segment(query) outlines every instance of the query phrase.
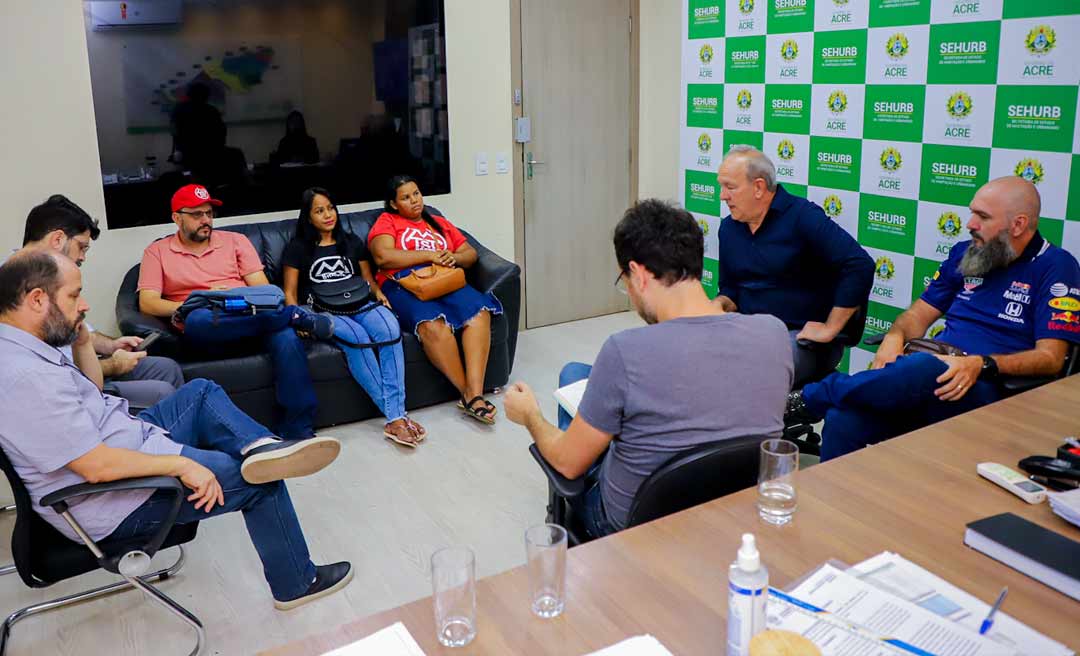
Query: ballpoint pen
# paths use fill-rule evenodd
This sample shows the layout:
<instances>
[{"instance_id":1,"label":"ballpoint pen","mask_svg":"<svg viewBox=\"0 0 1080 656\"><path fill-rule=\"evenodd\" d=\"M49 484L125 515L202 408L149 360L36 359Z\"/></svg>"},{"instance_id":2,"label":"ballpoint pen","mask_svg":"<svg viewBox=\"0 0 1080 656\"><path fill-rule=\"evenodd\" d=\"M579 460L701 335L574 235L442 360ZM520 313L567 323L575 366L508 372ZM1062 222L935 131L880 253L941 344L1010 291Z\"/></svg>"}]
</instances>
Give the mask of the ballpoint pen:
<instances>
[{"instance_id":1,"label":"ballpoint pen","mask_svg":"<svg viewBox=\"0 0 1080 656\"><path fill-rule=\"evenodd\" d=\"M1008 591L1007 586L1003 587L997 599L991 608L986 618L982 622L979 632L980 635L985 635L993 625L994 617L1002 603Z\"/></svg>"}]
</instances>

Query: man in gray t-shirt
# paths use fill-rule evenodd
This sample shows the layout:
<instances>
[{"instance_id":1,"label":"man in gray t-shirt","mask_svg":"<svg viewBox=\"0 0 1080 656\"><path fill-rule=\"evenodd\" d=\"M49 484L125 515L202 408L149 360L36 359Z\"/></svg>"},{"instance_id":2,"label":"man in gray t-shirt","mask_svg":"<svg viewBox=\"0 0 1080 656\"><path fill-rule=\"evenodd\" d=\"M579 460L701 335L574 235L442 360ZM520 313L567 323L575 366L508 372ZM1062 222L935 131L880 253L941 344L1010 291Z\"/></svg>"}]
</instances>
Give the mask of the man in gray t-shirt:
<instances>
[{"instance_id":1,"label":"man in gray t-shirt","mask_svg":"<svg viewBox=\"0 0 1080 656\"><path fill-rule=\"evenodd\" d=\"M505 396L506 415L513 422L526 426L547 461L569 479L581 477L603 457L580 510L586 529L594 538L625 528L630 506L642 482L675 454L703 443L749 435L777 437L782 433L784 404L792 383L793 365L787 329L781 321L772 316L727 314L711 303L701 287L703 236L691 214L653 199L630 208L615 230L614 244L621 273L617 282L624 285L634 308L649 325L615 334L604 343L593 367L573 363L563 370L561 385L588 376L589 382L575 419L564 416L559 429L544 420L532 391L523 383L512 384Z\"/></svg>"}]
</instances>

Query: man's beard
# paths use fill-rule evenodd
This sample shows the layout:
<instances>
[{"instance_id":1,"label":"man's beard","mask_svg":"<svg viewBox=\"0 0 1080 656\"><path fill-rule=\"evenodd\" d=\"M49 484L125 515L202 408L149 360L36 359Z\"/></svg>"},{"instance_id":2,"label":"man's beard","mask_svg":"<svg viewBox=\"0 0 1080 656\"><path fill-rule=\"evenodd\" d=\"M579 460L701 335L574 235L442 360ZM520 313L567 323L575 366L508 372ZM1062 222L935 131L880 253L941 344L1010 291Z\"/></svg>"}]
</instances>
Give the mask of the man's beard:
<instances>
[{"instance_id":1,"label":"man's beard","mask_svg":"<svg viewBox=\"0 0 1080 656\"><path fill-rule=\"evenodd\" d=\"M209 240L212 233L213 229L211 226L205 235L201 234L202 226L186 234L188 240L192 242L199 243Z\"/></svg>"},{"instance_id":2,"label":"man's beard","mask_svg":"<svg viewBox=\"0 0 1080 656\"><path fill-rule=\"evenodd\" d=\"M1016 257L1016 253L1009 240L1007 232L1003 231L982 246L978 246L973 242L965 252L959 265L959 270L964 276L981 277L994 270L1008 266Z\"/></svg>"},{"instance_id":3,"label":"man's beard","mask_svg":"<svg viewBox=\"0 0 1080 656\"><path fill-rule=\"evenodd\" d=\"M69 323L67 319L55 304L51 304L48 314L43 325L43 341L52 347L59 348L73 344L78 337L79 329L79 323L85 318L85 314L81 312L77 320Z\"/></svg>"}]
</instances>

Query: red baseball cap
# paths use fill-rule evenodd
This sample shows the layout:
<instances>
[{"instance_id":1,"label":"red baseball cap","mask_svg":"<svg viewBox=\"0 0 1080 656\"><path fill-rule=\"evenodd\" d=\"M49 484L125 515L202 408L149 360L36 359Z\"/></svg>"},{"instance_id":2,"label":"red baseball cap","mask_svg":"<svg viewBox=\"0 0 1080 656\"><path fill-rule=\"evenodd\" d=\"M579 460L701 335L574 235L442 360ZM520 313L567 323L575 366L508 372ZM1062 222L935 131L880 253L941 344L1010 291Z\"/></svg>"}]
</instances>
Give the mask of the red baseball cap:
<instances>
[{"instance_id":1,"label":"red baseball cap","mask_svg":"<svg viewBox=\"0 0 1080 656\"><path fill-rule=\"evenodd\" d=\"M189 184L176 191L172 197L171 202L171 208L173 212L177 211L184 208L193 207L208 203L214 206L221 206L222 202L212 198L207 190L204 186L196 184Z\"/></svg>"}]
</instances>

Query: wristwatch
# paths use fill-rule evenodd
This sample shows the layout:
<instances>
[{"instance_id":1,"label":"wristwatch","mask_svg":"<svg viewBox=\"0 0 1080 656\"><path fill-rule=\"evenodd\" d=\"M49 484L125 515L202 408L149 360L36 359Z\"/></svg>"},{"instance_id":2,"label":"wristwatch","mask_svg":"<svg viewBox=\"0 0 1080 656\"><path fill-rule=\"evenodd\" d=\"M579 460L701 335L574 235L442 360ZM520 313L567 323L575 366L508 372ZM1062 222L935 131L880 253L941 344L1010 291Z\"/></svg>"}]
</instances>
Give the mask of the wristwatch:
<instances>
[{"instance_id":1,"label":"wristwatch","mask_svg":"<svg viewBox=\"0 0 1080 656\"><path fill-rule=\"evenodd\" d=\"M979 377L985 380L995 378L999 372L997 362L990 356L986 355L982 355L982 366Z\"/></svg>"}]
</instances>

